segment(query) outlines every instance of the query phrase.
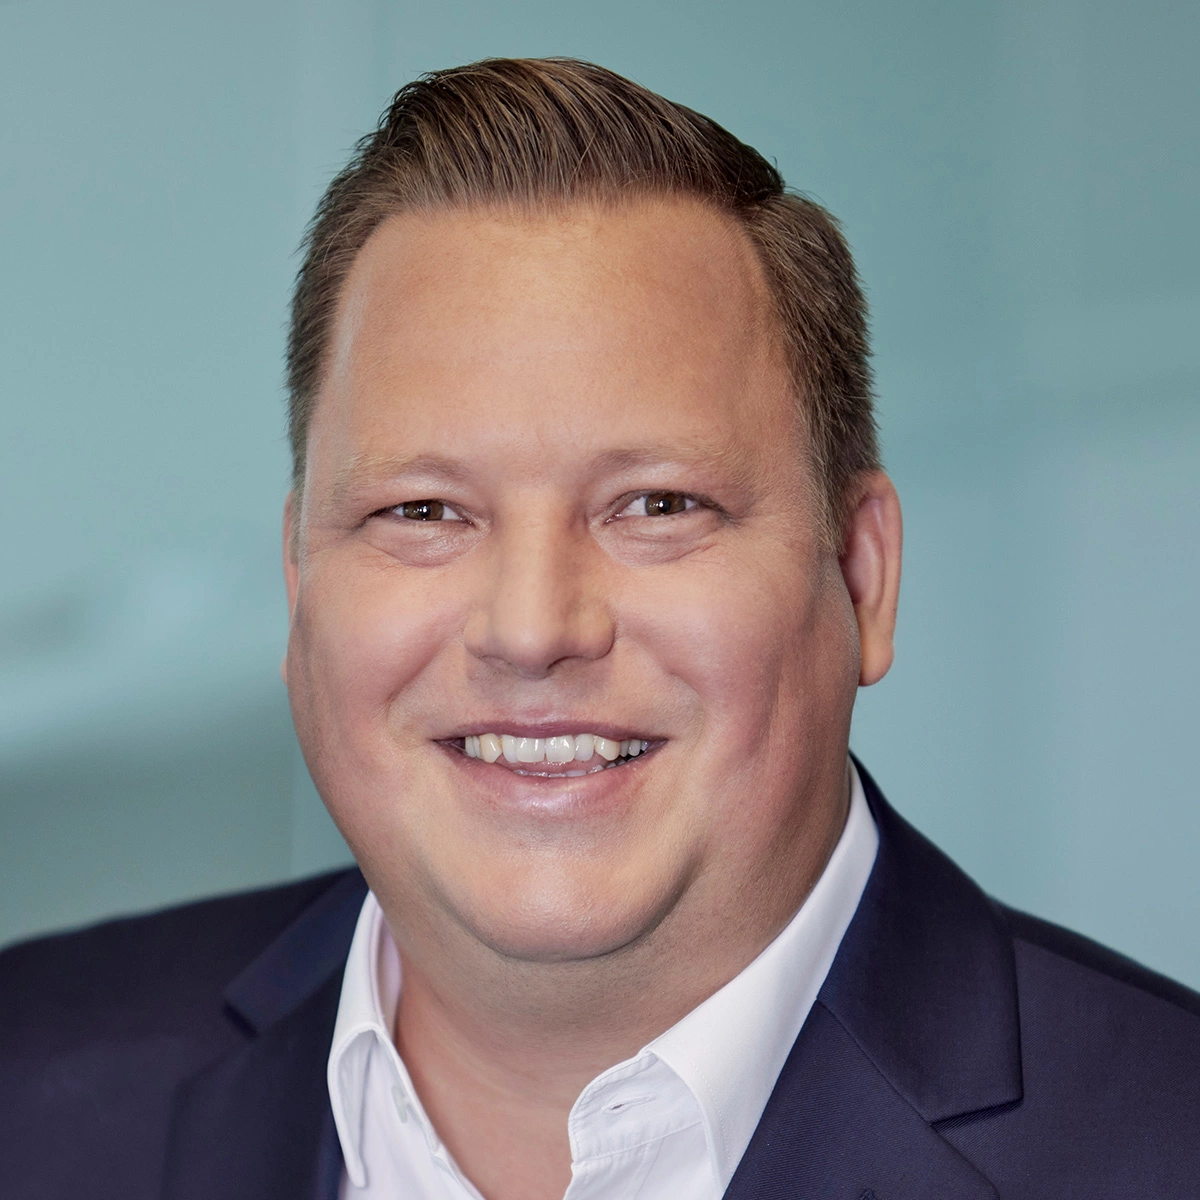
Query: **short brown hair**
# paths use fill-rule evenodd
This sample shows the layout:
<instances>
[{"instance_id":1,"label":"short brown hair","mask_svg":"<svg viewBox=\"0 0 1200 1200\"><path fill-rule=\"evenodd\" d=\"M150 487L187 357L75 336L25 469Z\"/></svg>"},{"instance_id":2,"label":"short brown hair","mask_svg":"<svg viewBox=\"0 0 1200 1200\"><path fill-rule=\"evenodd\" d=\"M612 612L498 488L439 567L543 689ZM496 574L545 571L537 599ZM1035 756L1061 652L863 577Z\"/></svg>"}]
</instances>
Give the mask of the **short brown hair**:
<instances>
[{"instance_id":1,"label":"short brown hair","mask_svg":"<svg viewBox=\"0 0 1200 1200\"><path fill-rule=\"evenodd\" d=\"M695 198L736 219L758 253L777 307L830 536L839 546L855 480L880 464L872 403L866 307L849 249L833 216L805 196L786 190L777 168L714 122L601 67L577 59L493 59L429 74L399 90L374 131L359 142L349 164L331 183L306 234L293 302L287 360L289 426L295 487L303 485L307 432L342 284L358 252L386 217L407 211L503 204L537 207L580 201L675 194Z\"/></svg>"}]
</instances>

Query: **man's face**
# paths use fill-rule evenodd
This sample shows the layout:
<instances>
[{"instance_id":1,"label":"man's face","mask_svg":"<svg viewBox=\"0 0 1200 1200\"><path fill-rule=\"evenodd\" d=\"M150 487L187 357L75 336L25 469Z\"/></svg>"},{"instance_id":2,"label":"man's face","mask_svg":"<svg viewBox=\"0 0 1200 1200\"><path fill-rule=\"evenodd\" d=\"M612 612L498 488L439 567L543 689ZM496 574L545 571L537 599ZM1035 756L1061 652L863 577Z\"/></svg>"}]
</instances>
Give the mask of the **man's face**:
<instances>
[{"instance_id":1,"label":"man's face","mask_svg":"<svg viewBox=\"0 0 1200 1200\"><path fill-rule=\"evenodd\" d=\"M392 217L361 251L345 284L310 436L297 551L288 568L293 614L286 669L297 729L316 783L404 944L404 926L452 932L520 960L564 960L602 955L674 927L693 936L791 912L840 829L849 717L859 674L859 632L837 557L824 548L791 389L761 270L746 240L726 219L693 202L667 200L539 217L457 212ZM509 737L519 761L488 761L489 733ZM647 747L608 766L608 741Z\"/></svg>"}]
</instances>

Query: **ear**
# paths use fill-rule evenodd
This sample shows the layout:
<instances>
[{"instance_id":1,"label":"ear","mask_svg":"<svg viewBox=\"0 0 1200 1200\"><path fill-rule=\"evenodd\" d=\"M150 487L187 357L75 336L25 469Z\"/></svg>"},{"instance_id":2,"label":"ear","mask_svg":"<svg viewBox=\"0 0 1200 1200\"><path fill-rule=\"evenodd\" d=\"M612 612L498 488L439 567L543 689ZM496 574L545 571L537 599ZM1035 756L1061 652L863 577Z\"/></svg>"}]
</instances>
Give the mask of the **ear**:
<instances>
[{"instance_id":1,"label":"ear","mask_svg":"<svg viewBox=\"0 0 1200 1200\"><path fill-rule=\"evenodd\" d=\"M860 479L858 499L850 515L840 562L843 578L855 611L860 641L860 686L868 686L881 680L892 664L894 652L893 644L900 583L902 548L902 519L898 495L889 477L882 471L872 471Z\"/></svg>"},{"instance_id":2,"label":"ear","mask_svg":"<svg viewBox=\"0 0 1200 1200\"><path fill-rule=\"evenodd\" d=\"M283 567L287 599L289 623L294 612L298 589L298 528L299 514L296 494L293 490L286 497L283 514ZM286 651L281 666L281 676L286 686L287 680L287 656Z\"/></svg>"}]
</instances>

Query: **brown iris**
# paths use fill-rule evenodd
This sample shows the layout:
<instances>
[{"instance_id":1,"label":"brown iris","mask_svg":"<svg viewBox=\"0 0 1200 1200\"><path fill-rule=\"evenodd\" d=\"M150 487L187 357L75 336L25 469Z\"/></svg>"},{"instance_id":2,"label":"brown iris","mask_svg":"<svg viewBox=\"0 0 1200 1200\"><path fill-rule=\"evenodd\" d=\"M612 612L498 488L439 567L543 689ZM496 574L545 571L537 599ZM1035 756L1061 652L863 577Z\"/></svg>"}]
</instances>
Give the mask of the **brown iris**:
<instances>
[{"instance_id":1,"label":"brown iris","mask_svg":"<svg viewBox=\"0 0 1200 1200\"><path fill-rule=\"evenodd\" d=\"M444 504L437 500L407 501L400 506L401 515L407 519L418 521L439 521L443 519L444 513Z\"/></svg>"},{"instance_id":2,"label":"brown iris","mask_svg":"<svg viewBox=\"0 0 1200 1200\"><path fill-rule=\"evenodd\" d=\"M649 516L672 515L686 510L687 497L680 493L664 492L648 493L645 498L645 512Z\"/></svg>"}]
</instances>

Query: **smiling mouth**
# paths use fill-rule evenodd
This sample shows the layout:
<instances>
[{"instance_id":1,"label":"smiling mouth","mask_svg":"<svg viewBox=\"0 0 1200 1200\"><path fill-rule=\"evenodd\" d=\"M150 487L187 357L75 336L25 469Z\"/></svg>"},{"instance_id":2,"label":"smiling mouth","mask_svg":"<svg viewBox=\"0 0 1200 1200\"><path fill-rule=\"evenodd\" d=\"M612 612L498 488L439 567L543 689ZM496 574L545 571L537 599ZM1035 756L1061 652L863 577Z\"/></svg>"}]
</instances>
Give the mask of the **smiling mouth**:
<instances>
[{"instance_id":1,"label":"smiling mouth","mask_svg":"<svg viewBox=\"0 0 1200 1200\"><path fill-rule=\"evenodd\" d=\"M624 765L652 748L653 742L640 738L618 740L588 733L537 738L487 732L463 737L457 743L467 757L477 759L520 775L544 777L581 777Z\"/></svg>"}]
</instances>

